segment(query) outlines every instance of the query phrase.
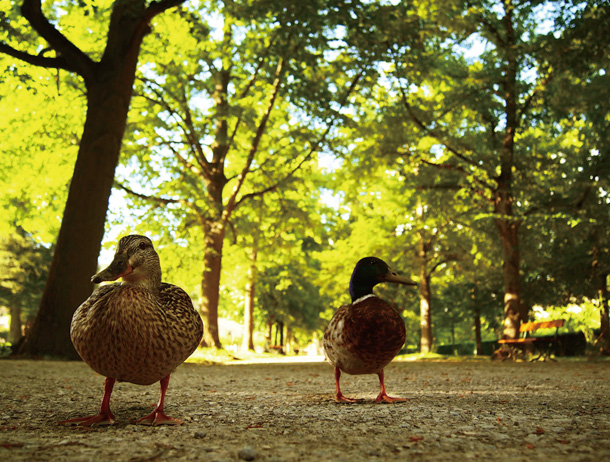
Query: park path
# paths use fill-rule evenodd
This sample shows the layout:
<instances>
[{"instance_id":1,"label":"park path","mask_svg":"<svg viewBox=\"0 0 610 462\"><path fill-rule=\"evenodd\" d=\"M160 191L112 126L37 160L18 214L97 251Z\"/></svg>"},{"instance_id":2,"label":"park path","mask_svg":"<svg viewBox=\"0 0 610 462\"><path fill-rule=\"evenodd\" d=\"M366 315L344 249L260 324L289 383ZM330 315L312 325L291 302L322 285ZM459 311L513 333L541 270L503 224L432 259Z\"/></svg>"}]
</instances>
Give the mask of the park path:
<instances>
[{"instance_id":1,"label":"park path","mask_svg":"<svg viewBox=\"0 0 610 462\"><path fill-rule=\"evenodd\" d=\"M323 362L292 362L289 357L272 364L204 365L185 363L172 375L165 412L186 422L180 427L142 427L129 422L150 412L158 398L158 385L145 387L124 383L116 385L111 405L119 424L110 428L81 429L57 426L56 421L96 413L102 396L103 379L81 362L0 360L0 461L138 461L163 460L239 461L386 461L397 460L450 461L454 458L511 461L610 461L610 362L567 361L528 363L477 361L438 361L394 362L385 370L389 395L407 397L409 402L397 404L372 403L379 389L376 376L343 376L343 394L364 400L356 404L336 404L333 400L334 382L332 368Z\"/></svg>"}]
</instances>

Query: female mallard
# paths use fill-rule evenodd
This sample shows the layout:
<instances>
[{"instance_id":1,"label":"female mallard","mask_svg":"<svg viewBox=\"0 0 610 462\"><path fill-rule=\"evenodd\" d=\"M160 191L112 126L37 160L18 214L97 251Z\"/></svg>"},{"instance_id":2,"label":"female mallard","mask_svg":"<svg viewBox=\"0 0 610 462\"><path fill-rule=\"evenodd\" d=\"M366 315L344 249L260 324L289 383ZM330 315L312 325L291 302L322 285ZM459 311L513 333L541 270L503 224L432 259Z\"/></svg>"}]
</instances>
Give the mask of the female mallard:
<instances>
[{"instance_id":1,"label":"female mallard","mask_svg":"<svg viewBox=\"0 0 610 462\"><path fill-rule=\"evenodd\" d=\"M186 292L176 286L161 282L161 271L159 258L149 238L137 235L128 235L120 240L112 263L105 269L92 277L92 282L113 281L122 277L124 282L100 286L76 311L71 322L71 339L78 353L93 370L106 377L105 390L100 412L95 416L66 420L60 424L85 426L114 424L115 420L109 406L110 398L115 381L124 381L142 385L150 385L160 380L161 394L157 407L151 414L135 421L146 425L181 424L180 420L166 416L163 411L165 394L169 383L170 374L194 352L203 336L203 323Z\"/></svg>"},{"instance_id":2,"label":"female mallard","mask_svg":"<svg viewBox=\"0 0 610 462\"><path fill-rule=\"evenodd\" d=\"M400 350L405 340L406 331L404 322L398 312L387 303L374 295L371 289L380 282L390 282L408 285L417 285L413 281L392 271L386 263L375 257L366 257L357 263L351 277L349 289L353 304L341 306L333 316L324 334L323 345L327 359L335 368L336 402L356 402L357 400L344 397L340 389L341 371L352 375L377 373L380 383L380 392L375 401L387 402L406 401L403 399L390 397L386 394L383 369L395 356Z\"/></svg>"}]
</instances>

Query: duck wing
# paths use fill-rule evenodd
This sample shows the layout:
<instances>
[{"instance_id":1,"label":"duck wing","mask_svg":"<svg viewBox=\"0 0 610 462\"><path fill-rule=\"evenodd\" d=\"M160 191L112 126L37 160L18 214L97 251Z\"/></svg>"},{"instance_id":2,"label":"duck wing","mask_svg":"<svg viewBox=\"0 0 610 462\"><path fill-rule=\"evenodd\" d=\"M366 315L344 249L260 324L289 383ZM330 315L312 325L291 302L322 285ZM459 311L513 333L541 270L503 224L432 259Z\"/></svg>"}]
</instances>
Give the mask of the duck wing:
<instances>
[{"instance_id":1,"label":"duck wing","mask_svg":"<svg viewBox=\"0 0 610 462\"><path fill-rule=\"evenodd\" d=\"M203 323L199 314L195 309L189 296L185 291L178 286L166 283L162 283L160 289L160 295L161 305L165 313L167 324L168 343L169 347L172 351L171 360L176 362L176 367L189 357L199 345L203 335Z\"/></svg>"},{"instance_id":2,"label":"duck wing","mask_svg":"<svg viewBox=\"0 0 610 462\"><path fill-rule=\"evenodd\" d=\"M387 303L376 297L371 297L353 305L345 305L339 308L333 317L324 335L324 349L329 362L347 373L356 374L374 373L379 371L389 363L400 350L405 341L406 333L404 322L398 313Z\"/></svg>"}]
</instances>

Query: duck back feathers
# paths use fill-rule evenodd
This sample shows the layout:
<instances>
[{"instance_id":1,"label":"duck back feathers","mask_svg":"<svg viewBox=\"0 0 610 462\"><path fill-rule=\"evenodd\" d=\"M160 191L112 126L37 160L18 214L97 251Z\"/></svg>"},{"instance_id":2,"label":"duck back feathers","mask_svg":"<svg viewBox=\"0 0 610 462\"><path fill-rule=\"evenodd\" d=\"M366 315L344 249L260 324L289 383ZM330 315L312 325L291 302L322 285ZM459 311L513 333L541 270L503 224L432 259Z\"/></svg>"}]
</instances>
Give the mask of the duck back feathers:
<instances>
[{"instance_id":1,"label":"duck back feathers","mask_svg":"<svg viewBox=\"0 0 610 462\"><path fill-rule=\"evenodd\" d=\"M332 365L349 374L366 374L379 372L395 357L402 347L405 341L406 333L405 324L398 312L385 302L373 295L364 298L351 305L345 305L339 308L333 317L324 335L323 345L327 358Z\"/></svg>"}]
</instances>

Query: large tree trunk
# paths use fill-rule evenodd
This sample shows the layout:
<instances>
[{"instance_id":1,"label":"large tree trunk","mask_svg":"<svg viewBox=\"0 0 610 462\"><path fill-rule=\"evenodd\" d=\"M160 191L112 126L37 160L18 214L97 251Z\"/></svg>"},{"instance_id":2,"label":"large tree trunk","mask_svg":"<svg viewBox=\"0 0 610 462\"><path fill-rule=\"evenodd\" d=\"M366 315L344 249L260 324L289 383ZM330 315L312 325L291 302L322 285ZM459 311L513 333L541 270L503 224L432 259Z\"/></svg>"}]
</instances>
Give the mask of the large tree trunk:
<instances>
[{"instance_id":1,"label":"large tree trunk","mask_svg":"<svg viewBox=\"0 0 610 462\"><path fill-rule=\"evenodd\" d=\"M97 260L103 236L107 208L126 124L141 43L153 17L171 7L179 4L184 0L170 0L154 2L147 8L145 0L117 0L113 5L106 46L100 62L94 62L84 53L62 36L44 17L40 2L25 0L21 11L35 30L43 36L67 64L60 66L76 72L83 77L87 88L87 116L54 254L37 316L18 353L29 355L44 355L69 358L79 358L70 340L69 330L73 312L92 292L90 278L97 270Z\"/></svg>"},{"instance_id":2,"label":"large tree trunk","mask_svg":"<svg viewBox=\"0 0 610 462\"><path fill-rule=\"evenodd\" d=\"M29 355L45 355L77 359L78 355L72 345L69 332L72 315L78 306L91 294L93 286L90 279L97 269L97 261L104 232L105 219L124 132L135 73L135 59L114 72L100 72L95 82L88 85L88 107L86 120L55 251L42 297L38 314L28 335L18 353Z\"/></svg>"}]
</instances>

